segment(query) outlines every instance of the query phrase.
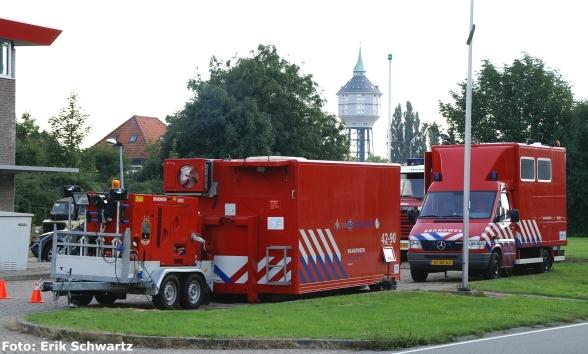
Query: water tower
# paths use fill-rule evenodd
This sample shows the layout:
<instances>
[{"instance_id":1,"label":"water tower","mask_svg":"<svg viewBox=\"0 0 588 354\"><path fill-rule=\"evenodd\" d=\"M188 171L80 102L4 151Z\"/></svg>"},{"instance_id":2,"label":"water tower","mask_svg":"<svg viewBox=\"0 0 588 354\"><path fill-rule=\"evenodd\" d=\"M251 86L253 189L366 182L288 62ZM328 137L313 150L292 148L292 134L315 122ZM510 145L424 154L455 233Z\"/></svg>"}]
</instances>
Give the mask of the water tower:
<instances>
[{"instance_id":1,"label":"water tower","mask_svg":"<svg viewBox=\"0 0 588 354\"><path fill-rule=\"evenodd\" d=\"M360 48L357 62L353 72L353 77L337 92L338 100L338 116L344 123L348 131L348 135L351 143L351 154L359 161L365 161L366 157L373 152L373 136L372 127L380 115L380 98L382 94L378 87L372 84L366 76L361 54L361 48Z\"/></svg>"}]
</instances>

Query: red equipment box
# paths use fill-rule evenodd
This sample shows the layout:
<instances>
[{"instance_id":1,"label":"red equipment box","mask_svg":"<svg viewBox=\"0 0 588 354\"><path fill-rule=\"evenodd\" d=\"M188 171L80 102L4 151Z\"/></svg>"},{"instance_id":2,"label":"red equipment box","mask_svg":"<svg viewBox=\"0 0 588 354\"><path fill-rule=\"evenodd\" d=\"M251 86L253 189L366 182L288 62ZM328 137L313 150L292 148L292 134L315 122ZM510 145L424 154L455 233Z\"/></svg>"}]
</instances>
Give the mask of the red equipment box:
<instances>
[{"instance_id":1,"label":"red equipment box","mask_svg":"<svg viewBox=\"0 0 588 354\"><path fill-rule=\"evenodd\" d=\"M130 194L129 199L129 207L126 215L132 232L131 237L136 244L137 255L141 261L159 261L161 266L190 266L196 264L201 252L201 244L195 237L201 235L201 221L197 214L198 204L198 199L193 197L160 196L154 195Z\"/></svg>"},{"instance_id":2,"label":"red equipment box","mask_svg":"<svg viewBox=\"0 0 588 354\"><path fill-rule=\"evenodd\" d=\"M210 168L212 188L208 194L199 197L199 210L203 218L203 236L214 255L215 293L247 294L249 301L258 301L258 294L297 294L376 284L399 279L400 250L399 243L400 234L399 165L317 161L292 158L273 158L265 157L231 161L213 160ZM207 160L199 159L167 160L164 171L166 192L180 193L177 182L168 179L179 179L181 165L203 166ZM185 193L194 192L189 188L184 188Z\"/></svg>"}]
</instances>

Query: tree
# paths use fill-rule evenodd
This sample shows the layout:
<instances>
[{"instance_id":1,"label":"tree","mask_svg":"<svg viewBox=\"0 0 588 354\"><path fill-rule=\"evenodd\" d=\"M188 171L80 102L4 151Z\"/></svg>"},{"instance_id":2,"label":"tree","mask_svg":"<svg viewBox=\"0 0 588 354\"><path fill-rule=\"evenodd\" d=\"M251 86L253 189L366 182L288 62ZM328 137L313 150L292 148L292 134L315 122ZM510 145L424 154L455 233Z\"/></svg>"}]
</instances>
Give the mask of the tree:
<instances>
[{"instance_id":1,"label":"tree","mask_svg":"<svg viewBox=\"0 0 588 354\"><path fill-rule=\"evenodd\" d=\"M393 115L391 126L391 161L401 163L405 162L407 158L412 157L423 156L427 148L427 143L426 141L428 124L421 124L419 114L413 110L411 102L407 100L406 105L406 111L402 112L401 104L397 106Z\"/></svg>"},{"instance_id":2,"label":"tree","mask_svg":"<svg viewBox=\"0 0 588 354\"><path fill-rule=\"evenodd\" d=\"M585 136L588 136L588 100L578 102L574 105L573 112L569 128L567 134L562 142L565 146L567 150L567 161L566 161L567 173L568 227L570 234L583 235L588 234L588 225L586 221L588 218L588 208L586 208L586 201L588 198L588 186L585 185L588 178L588 141Z\"/></svg>"},{"instance_id":3,"label":"tree","mask_svg":"<svg viewBox=\"0 0 588 354\"><path fill-rule=\"evenodd\" d=\"M556 139L561 139L565 134L564 127L568 125L571 116L573 100L570 84L563 79L558 72L545 68L544 62L525 53L521 59L515 59L510 66L506 65L500 71L488 60L483 60L481 69L472 85L472 141L489 142L503 141L552 143ZM464 137L465 101L466 82L460 82L458 91L451 91L452 102L439 104L440 110L448 123L450 132L455 132L458 138Z\"/></svg>"},{"instance_id":4,"label":"tree","mask_svg":"<svg viewBox=\"0 0 588 354\"><path fill-rule=\"evenodd\" d=\"M73 92L68 95L68 103L66 107L61 109L60 114L56 117L52 117L48 120L51 127L51 136L60 143L61 153L63 157L62 161L62 165L76 166L80 160L81 145L85 138L90 133L90 127L86 125L88 115L84 114L78 104L78 95Z\"/></svg>"},{"instance_id":5,"label":"tree","mask_svg":"<svg viewBox=\"0 0 588 354\"><path fill-rule=\"evenodd\" d=\"M344 159L348 153L348 142L344 127L335 116L322 111L325 102L320 96L311 75L303 75L298 66L280 58L275 47L261 45L248 57L222 62L213 57L209 65L210 79L204 80L199 76L189 81L188 86L195 95L180 112L167 117L168 129L163 141L163 152L174 151L180 156L224 157L228 155L241 158L253 155L265 155L269 154L299 156L316 159Z\"/></svg>"},{"instance_id":6,"label":"tree","mask_svg":"<svg viewBox=\"0 0 588 354\"><path fill-rule=\"evenodd\" d=\"M436 122L434 122L430 124L423 124L427 126L426 127L425 132L426 130L426 136L427 144L429 147L435 145L442 144L441 129L439 126Z\"/></svg>"}]
</instances>

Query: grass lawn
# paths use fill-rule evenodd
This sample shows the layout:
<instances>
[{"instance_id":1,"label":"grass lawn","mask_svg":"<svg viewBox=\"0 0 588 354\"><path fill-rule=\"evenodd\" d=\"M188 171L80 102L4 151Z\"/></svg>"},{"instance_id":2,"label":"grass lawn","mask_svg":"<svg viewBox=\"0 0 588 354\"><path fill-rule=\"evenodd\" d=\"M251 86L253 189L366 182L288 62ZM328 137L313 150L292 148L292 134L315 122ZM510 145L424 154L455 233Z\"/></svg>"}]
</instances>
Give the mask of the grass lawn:
<instances>
[{"instance_id":1,"label":"grass lawn","mask_svg":"<svg viewBox=\"0 0 588 354\"><path fill-rule=\"evenodd\" d=\"M480 290L499 292L503 293L528 294L558 297L583 299L588 301L588 238L569 238L566 250L566 261L562 263L556 263L550 272L542 274L534 274L518 276L514 276L491 281L475 281L471 283L471 287Z\"/></svg>"},{"instance_id":2,"label":"grass lawn","mask_svg":"<svg viewBox=\"0 0 588 354\"><path fill-rule=\"evenodd\" d=\"M26 318L33 322L48 325L89 330L148 335L224 338L229 337L287 338L336 338L373 340L382 348L446 342L456 337L515 327L559 321L563 322L588 318L588 301L547 299L512 295L493 297L469 296L443 293L421 292L390 292L383 292L335 296L305 300L218 309L189 311L166 311L152 310L91 308L66 310L33 314Z\"/></svg>"}]
</instances>

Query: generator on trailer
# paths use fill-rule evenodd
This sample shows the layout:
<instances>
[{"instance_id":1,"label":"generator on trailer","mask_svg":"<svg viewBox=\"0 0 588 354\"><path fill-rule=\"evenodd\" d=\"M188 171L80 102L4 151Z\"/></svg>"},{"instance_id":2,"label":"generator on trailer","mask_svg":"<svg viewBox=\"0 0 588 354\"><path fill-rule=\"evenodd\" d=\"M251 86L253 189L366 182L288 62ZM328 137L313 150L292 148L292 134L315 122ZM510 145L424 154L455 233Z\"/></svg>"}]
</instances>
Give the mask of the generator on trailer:
<instances>
[{"instance_id":1,"label":"generator on trailer","mask_svg":"<svg viewBox=\"0 0 588 354\"><path fill-rule=\"evenodd\" d=\"M67 295L77 304L88 304L94 295L100 303L111 303L129 293L152 294L155 305L161 308L195 308L207 301L209 293L244 294L250 302L258 302L260 294L282 294L293 295L360 286L395 288L400 272L399 165L318 161L280 157L264 157L239 160L172 159L164 162L164 195L126 194L126 191L115 188L106 194L89 193L89 232L55 231L66 239L53 245L65 247L65 254L55 257L52 266L54 281L45 282L43 289L53 291L58 295Z\"/></svg>"}]
</instances>

